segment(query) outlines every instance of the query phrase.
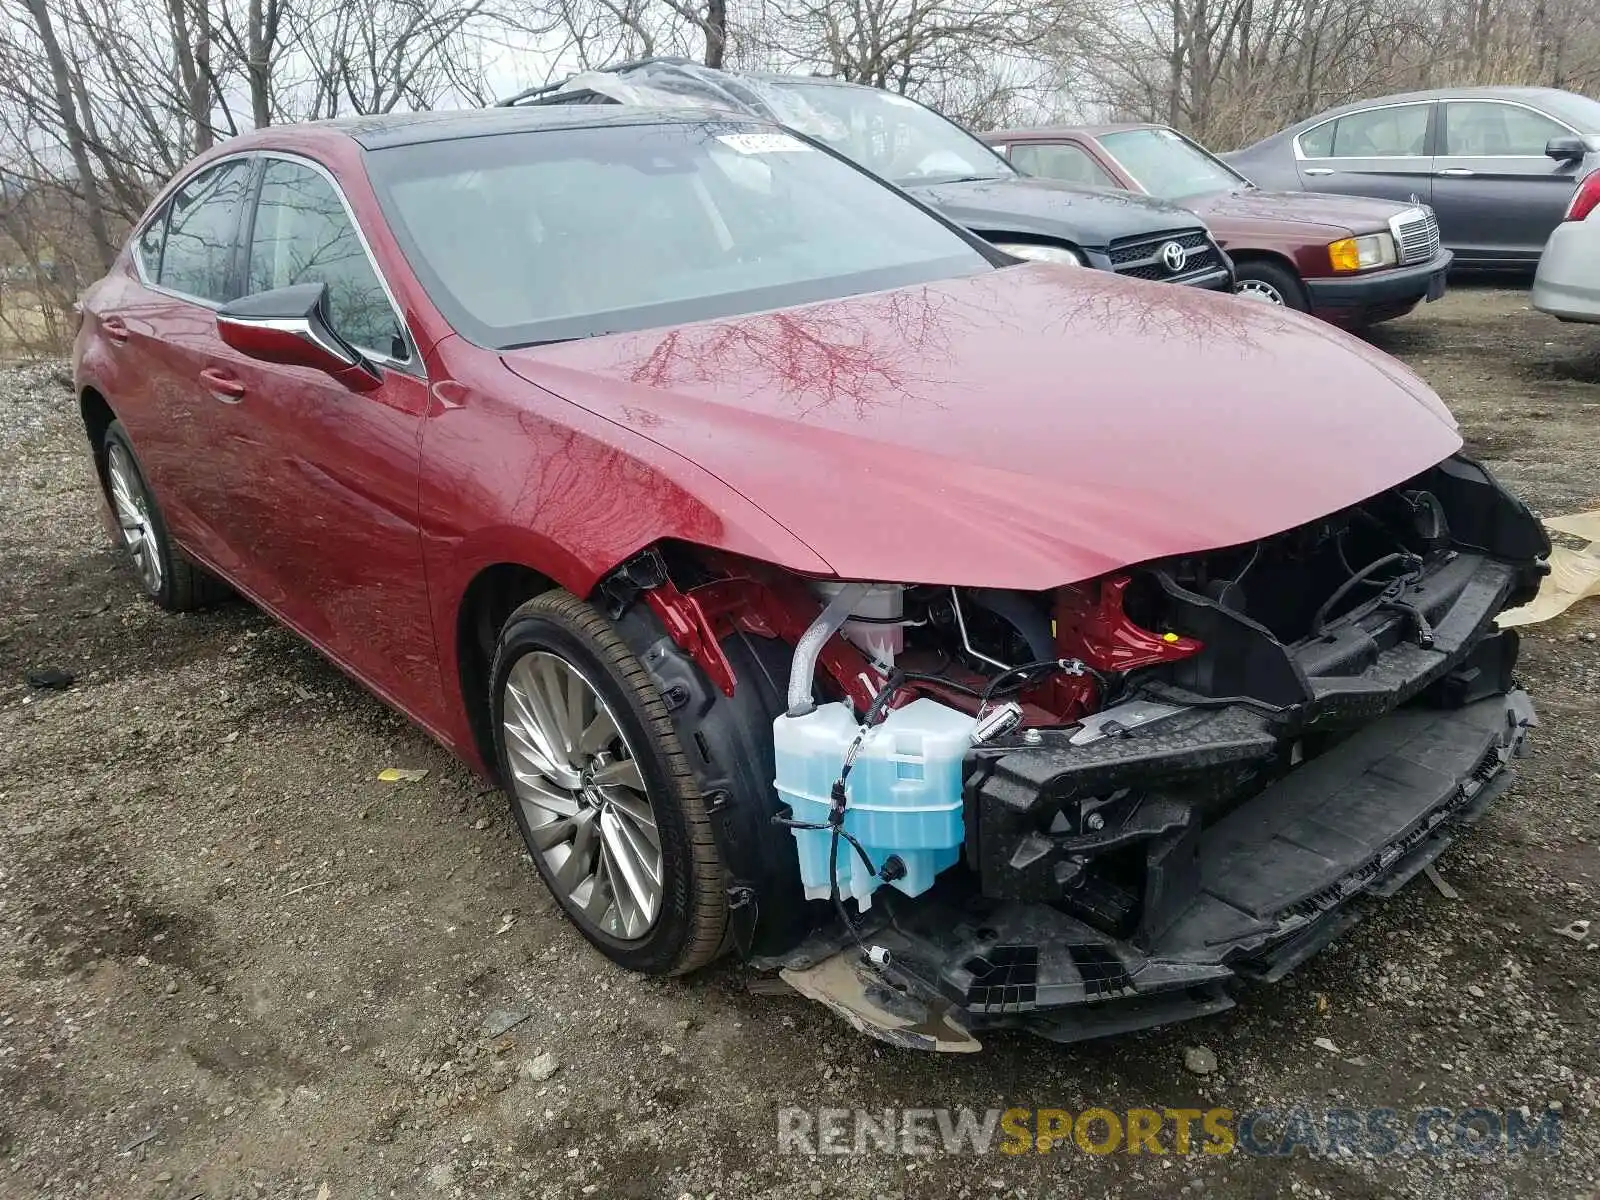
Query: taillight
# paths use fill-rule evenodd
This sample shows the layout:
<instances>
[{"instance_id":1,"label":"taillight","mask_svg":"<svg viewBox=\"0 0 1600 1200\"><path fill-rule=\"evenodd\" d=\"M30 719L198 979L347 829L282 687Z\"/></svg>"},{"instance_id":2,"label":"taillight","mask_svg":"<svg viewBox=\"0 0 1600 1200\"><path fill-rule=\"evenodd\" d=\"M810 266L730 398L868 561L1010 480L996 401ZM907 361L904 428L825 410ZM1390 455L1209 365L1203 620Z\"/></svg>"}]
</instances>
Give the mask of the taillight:
<instances>
[{"instance_id":1,"label":"taillight","mask_svg":"<svg viewBox=\"0 0 1600 1200\"><path fill-rule=\"evenodd\" d=\"M1583 221L1600 203L1600 171L1595 171L1586 176L1578 186L1564 216L1563 221Z\"/></svg>"}]
</instances>

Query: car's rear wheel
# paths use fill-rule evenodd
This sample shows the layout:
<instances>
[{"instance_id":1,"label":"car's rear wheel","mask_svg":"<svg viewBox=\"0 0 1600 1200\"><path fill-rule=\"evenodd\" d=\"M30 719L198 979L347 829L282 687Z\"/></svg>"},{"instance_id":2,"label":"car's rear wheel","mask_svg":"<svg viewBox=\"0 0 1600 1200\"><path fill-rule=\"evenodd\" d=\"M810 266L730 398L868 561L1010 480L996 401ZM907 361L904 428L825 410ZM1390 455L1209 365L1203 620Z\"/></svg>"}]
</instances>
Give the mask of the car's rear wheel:
<instances>
[{"instance_id":1,"label":"car's rear wheel","mask_svg":"<svg viewBox=\"0 0 1600 1200\"><path fill-rule=\"evenodd\" d=\"M227 587L190 559L170 538L166 521L121 424L114 421L107 427L102 447L105 491L124 547L143 591L160 607L173 612L190 611L214 602L227 594Z\"/></svg>"},{"instance_id":2,"label":"car's rear wheel","mask_svg":"<svg viewBox=\"0 0 1600 1200\"><path fill-rule=\"evenodd\" d=\"M1247 260L1236 265L1235 294L1243 298L1306 312L1309 306L1304 286L1297 274L1288 268L1272 262Z\"/></svg>"},{"instance_id":3,"label":"car's rear wheel","mask_svg":"<svg viewBox=\"0 0 1600 1200\"><path fill-rule=\"evenodd\" d=\"M492 714L499 768L529 855L553 896L587 939L620 966L650 974L682 974L712 961L723 947L728 915L723 871L706 809L657 687L602 613L570 594L556 589L517 608L502 630L492 670Z\"/></svg>"}]
</instances>

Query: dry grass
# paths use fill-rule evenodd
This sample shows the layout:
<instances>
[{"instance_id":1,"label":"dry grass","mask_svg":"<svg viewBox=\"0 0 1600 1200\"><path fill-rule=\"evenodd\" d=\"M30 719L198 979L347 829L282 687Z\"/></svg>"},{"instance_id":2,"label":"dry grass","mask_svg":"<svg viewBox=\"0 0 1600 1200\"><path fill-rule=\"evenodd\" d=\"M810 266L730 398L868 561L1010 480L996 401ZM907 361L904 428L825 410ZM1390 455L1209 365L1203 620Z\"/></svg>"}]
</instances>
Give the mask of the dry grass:
<instances>
[{"instance_id":1,"label":"dry grass","mask_svg":"<svg viewBox=\"0 0 1600 1200\"><path fill-rule=\"evenodd\" d=\"M70 343L70 313L63 310L51 298L32 289L0 282L0 362L23 360L64 354Z\"/></svg>"}]
</instances>

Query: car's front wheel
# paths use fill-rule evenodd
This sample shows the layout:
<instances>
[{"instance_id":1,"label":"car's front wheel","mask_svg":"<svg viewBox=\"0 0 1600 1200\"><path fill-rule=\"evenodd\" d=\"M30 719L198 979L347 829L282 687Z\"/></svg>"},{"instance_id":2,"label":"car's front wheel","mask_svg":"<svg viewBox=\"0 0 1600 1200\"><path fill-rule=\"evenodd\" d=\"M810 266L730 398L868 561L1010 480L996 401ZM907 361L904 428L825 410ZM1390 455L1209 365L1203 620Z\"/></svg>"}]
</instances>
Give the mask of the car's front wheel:
<instances>
[{"instance_id":1,"label":"car's front wheel","mask_svg":"<svg viewBox=\"0 0 1600 1200\"><path fill-rule=\"evenodd\" d=\"M601 612L569 593L554 589L513 612L501 633L492 671L492 712L499 769L528 852L550 892L588 940L622 967L650 974L681 974L711 962L722 950L728 918L724 874L705 805L656 685Z\"/></svg>"},{"instance_id":2,"label":"car's front wheel","mask_svg":"<svg viewBox=\"0 0 1600 1200\"><path fill-rule=\"evenodd\" d=\"M1306 312L1309 307L1304 286L1297 274L1288 268L1275 263L1262 261L1247 261L1236 264L1235 294L1243 298Z\"/></svg>"}]
</instances>

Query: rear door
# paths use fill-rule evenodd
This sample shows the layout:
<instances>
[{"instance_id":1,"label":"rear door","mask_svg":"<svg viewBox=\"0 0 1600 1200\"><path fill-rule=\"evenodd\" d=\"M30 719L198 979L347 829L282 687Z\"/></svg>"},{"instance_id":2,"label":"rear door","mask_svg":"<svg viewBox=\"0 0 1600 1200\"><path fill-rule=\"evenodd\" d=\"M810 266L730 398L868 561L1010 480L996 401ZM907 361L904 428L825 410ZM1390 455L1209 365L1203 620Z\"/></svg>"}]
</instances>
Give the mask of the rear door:
<instances>
[{"instance_id":1,"label":"rear door","mask_svg":"<svg viewBox=\"0 0 1600 1200\"><path fill-rule=\"evenodd\" d=\"M248 497L239 507L239 532L268 577L268 597L289 620L382 693L431 720L436 718L441 693L418 527L419 437L430 394L419 356L335 178L321 164L295 156L264 153L256 198L245 240L245 295L316 281L327 284L332 328L376 365L383 380L375 390L357 393L317 370L245 360L234 367L233 433L249 456L235 483Z\"/></svg>"},{"instance_id":2,"label":"rear door","mask_svg":"<svg viewBox=\"0 0 1600 1200\"><path fill-rule=\"evenodd\" d=\"M137 283L129 281L115 308L102 318L118 335L119 378L137 381L130 394L113 398L176 538L248 587L249 569L226 534L234 495L227 485L230 446L216 438L219 403L208 381L243 358L219 339L214 310L237 294L238 231L253 167L249 157L237 157L204 168L181 185L140 231L134 247Z\"/></svg>"},{"instance_id":3,"label":"rear door","mask_svg":"<svg viewBox=\"0 0 1600 1200\"><path fill-rule=\"evenodd\" d=\"M1293 140L1300 178L1306 190L1375 197L1414 203L1428 203L1433 179L1433 131L1438 105L1432 101L1380 106L1342 115L1302 133Z\"/></svg>"},{"instance_id":4,"label":"rear door","mask_svg":"<svg viewBox=\"0 0 1600 1200\"><path fill-rule=\"evenodd\" d=\"M1575 189L1581 162L1552 160L1544 151L1551 138L1578 136L1570 127L1525 105L1497 100L1446 101L1442 106L1439 154L1436 158L1432 202L1440 222L1442 239L1465 263L1527 265L1535 264L1551 231L1559 223Z\"/></svg>"}]
</instances>

